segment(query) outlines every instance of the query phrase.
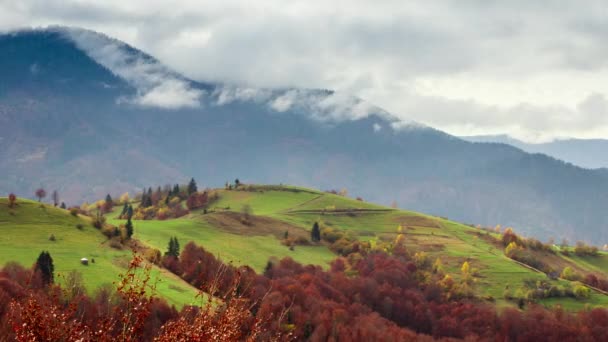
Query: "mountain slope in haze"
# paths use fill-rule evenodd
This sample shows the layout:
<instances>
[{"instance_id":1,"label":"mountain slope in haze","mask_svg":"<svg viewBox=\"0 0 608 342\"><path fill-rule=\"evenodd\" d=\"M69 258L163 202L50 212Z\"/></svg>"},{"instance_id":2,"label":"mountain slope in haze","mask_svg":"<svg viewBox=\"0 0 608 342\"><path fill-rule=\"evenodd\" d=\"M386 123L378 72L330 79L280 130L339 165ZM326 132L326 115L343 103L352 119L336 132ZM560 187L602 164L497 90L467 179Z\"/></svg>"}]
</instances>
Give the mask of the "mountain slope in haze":
<instances>
[{"instance_id":1,"label":"mountain slope in haze","mask_svg":"<svg viewBox=\"0 0 608 342\"><path fill-rule=\"evenodd\" d=\"M530 153L542 153L584 168L594 169L603 168L608 168L608 154L605 153L608 149L608 140L602 139L560 139L544 143L528 143L511 137L506 135L488 135L486 136L477 136L461 137L465 140L475 142L489 142L509 144Z\"/></svg>"},{"instance_id":2,"label":"mountain slope in haze","mask_svg":"<svg viewBox=\"0 0 608 342\"><path fill-rule=\"evenodd\" d=\"M288 183L324 189L347 189L353 194L375 202L389 204L395 199L400 207L483 225L513 225L523 234L545 238L584 240L601 244L608 240L608 217L603 214L608 195L608 172L582 169L542 155L530 155L510 146L495 144L471 143L419 124L400 121L388 113L359 99L326 90L244 88L231 85L194 82L168 69L152 57L125 44L93 32L75 29L53 28L45 30L24 31L0 36L0 74L9 74L0 87L0 174L0 193L13 192L26 196L39 186L58 190L69 204L85 199L90 200L127 189L134 190L192 176L204 185L217 186L238 177L245 181L264 183Z\"/></svg>"}]
</instances>

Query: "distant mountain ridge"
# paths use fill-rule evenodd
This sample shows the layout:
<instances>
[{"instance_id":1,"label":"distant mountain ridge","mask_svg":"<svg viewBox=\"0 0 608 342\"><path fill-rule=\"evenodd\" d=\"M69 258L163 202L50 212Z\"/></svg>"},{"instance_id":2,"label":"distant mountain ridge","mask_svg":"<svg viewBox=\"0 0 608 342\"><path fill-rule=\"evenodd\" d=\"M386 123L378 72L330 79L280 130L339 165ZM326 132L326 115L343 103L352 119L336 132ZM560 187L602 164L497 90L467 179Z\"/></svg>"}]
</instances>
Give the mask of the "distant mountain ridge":
<instances>
[{"instance_id":1,"label":"distant mountain ridge","mask_svg":"<svg viewBox=\"0 0 608 342\"><path fill-rule=\"evenodd\" d=\"M486 142L503 143L511 145L530 153L542 153L584 168L594 169L603 168L608 168L608 140L604 139L576 139L572 138L566 139L557 139L551 142L539 143L528 143L511 137L507 135L484 135L480 136L463 136L462 139L474 142Z\"/></svg>"},{"instance_id":2,"label":"distant mountain ridge","mask_svg":"<svg viewBox=\"0 0 608 342\"><path fill-rule=\"evenodd\" d=\"M235 178L258 183L287 183L323 189L347 189L353 194L375 202L389 204L395 199L400 207L483 225L514 225L518 231L542 238L552 237L601 243L608 241L608 217L602 214L608 199L608 173L576 167L543 155L531 155L511 146L468 142L418 123L403 122L385 111L360 99L326 90L286 89L264 89L192 81L168 69L152 57L123 43L93 32L79 29L52 28L0 35L0 74L10 75L0 82L0 174L0 193L14 192L27 197L39 186L58 190L69 203L100 198L109 192L115 194L195 176L201 185L217 186Z\"/></svg>"}]
</instances>

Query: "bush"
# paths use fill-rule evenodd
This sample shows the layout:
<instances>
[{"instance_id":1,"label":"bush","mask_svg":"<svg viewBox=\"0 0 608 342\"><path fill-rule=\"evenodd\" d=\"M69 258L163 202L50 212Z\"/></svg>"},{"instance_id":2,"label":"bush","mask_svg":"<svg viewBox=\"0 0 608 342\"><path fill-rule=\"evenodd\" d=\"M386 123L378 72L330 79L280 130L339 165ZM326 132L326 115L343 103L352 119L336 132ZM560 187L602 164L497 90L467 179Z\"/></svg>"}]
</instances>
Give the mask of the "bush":
<instances>
[{"instance_id":1,"label":"bush","mask_svg":"<svg viewBox=\"0 0 608 342\"><path fill-rule=\"evenodd\" d=\"M144 256L146 260L154 264L159 265L162 259L161 252L160 250L154 248L150 248L145 251Z\"/></svg>"},{"instance_id":2,"label":"bush","mask_svg":"<svg viewBox=\"0 0 608 342\"><path fill-rule=\"evenodd\" d=\"M568 267L565 267L560 275L561 278L572 281L577 281L581 280L581 276L575 272L572 268Z\"/></svg>"},{"instance_id":3,"label":"bush","mask_svg":"<svg viewBox=\"0 0 608 342\"><path fill-rule=\"evenodd\" d=\"M54 241L52 242L56 241L56 239L54 235L55 234L50 234L49 239L49 241Z\"/></svg>"},{"instance_id":4,"label":"bush","mask_svg":"<svg viewBox=\"0 0 608 342\"><path fill-rule=\"evenodd\" d=\"M84 226L83 224L79 223L77 225L76 223L76 228L80 230L83 230Z\"/></svg>"},{"instance_id":5,"label":"bush","mask_svg":"<svg viewBox=\"0 0 608 342\"><path fill-rule=\"evenodd\" d=\"M106 221L106 217L98 213L94 218L93 221L93 226L98 229L104 228L103 227Z\"/></svg>"},{"instance_id":6,"label":"bush","mask_svg":"<svg viewBox=\"0 0 608 342\"><path fill-rule=\"evenodd\" d=\"M77 217L80 211L80 209L76 207L73 207L69 209L70 214L75 217Z\"/></svg>"},{"instance_id":7,"label":"bush","mask_svg":"<svg viewBox=\"0 0 608 342\"><path fill-rule=\"evenodd\" d=\"M586 299L590 297L590 292L589 288L579 283L575 285L573 289L574 296L578 299Z\"/></svg>"},{"instance_id":8,"label":"bush","mask_svg":"<svg viewBox=\"0 0 608 342\"><path fill-rule=\"evenodd\" d=\"M116 237L115 237L111 239L109 244L110 246L111 247L120 250L124 247L123 246L120 240L120 238Z\"/></svg>"}]
</instances>

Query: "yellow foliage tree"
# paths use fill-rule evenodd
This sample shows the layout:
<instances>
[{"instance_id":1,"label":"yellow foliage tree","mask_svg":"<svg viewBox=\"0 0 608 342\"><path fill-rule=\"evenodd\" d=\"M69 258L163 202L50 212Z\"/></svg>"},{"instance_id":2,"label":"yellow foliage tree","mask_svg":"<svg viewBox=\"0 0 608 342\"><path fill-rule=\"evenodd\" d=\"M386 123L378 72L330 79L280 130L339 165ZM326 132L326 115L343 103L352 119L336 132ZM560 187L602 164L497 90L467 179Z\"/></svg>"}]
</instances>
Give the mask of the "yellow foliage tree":
<instances>
[{"instance_id":1,"label":"yellow foliage tree","mask_svg":"<svg viewBox=\"0 0 608 342\"><path fill-rule=\"evenodd\" d=\"M130 193L126 192L122 194L119 199L119 203L124 204L124 203L128 203L130 199L129 194Z\"/></svg>"},{"instance_id":2,"label":"yellow foliage tree","mask_svg":"<svg viewBox=\"0 0 608 342\"><path fill-rule=\"evenodd\" d=\"M433 266L433 272L435 273L439 273L443 272L443 266L442 262L440 258L437 258L434 263Z\"/></svg>"},{"instance_id":3,"label":"yellow foliage tree","mask_svg":"<svg viewBox=\"0 0 608 342\"><path fill-rule=\"evenodd\" d=\"M397 229L397 230L399 234L403 233L403 226L400 224Z\"/></svg>"},{"instance_id":4,"label":"yellow foliage tree","mask_svg":"<svg viewBox=\"0 0 608 342\"><path fill-rule=\"evenodd\" d=\"M468 261L466 261L462 264L461 271L464 277L470 275L470 265Z\"/></svg>"},{"instance_id":5,"label":"yellow foliage tree","mask_svg":"<svg viewBox=\"0 0 608 342\"><path fill-rule=\"evenodd\" d=\"M517 244L516 242L512 242L506 247L504 252L506 256L511 257L513 253L519 249L520 248Z\"/></svg>"}]
</instances>

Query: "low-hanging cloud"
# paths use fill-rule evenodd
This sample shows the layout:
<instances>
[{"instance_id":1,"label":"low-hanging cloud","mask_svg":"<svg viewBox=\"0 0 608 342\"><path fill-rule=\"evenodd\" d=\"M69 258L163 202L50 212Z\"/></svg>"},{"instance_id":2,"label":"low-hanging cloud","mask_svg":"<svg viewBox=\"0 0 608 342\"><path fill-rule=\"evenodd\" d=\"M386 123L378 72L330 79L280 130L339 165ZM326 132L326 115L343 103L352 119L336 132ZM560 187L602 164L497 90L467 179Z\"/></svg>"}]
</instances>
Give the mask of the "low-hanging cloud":
<instances>
[{"instance_id":1,"label":"low-hanging cloud","mask_svg":"<svg viewBox=\"0 0 608 342\"><path fill-rule=\"evenodd\" d=\"M137 94L132 97L118 99L119 102L133 104L148 107L157 107L167 109L174 109L199 107L203 91L192 87L189 81L182 79L170 71L163 65L155 60L151 59L128 50L127 46L119 41L107 37L95 32L79 29L59 29L69 37L84 51L92 58L118 76L124 79L136 88Z\"/></svg>"},{"instance_id":2,"label":"low-hanging cloud","mask_svg":"<svg viewBox=\"0 0 608 342\"><path fill-rule=\"evenodd\" d=\"M278 111L308 107L316 119L364 117L369 102L385 108L401 120L423 122L457 135L497 132L523 136L557 137L566 134L575 137L605 137L608 133L593 106L583 105L594 94L605 97L608 93L608 46L605 42L608 32L604 0L589 0L582 6L577 0L519 1L477 1L469 0L427 1L337 1L333 2L264 0L255 2L240 0L218 2L209 0L146 1L28 0L16 1L0 0L0 30L57 24L90 28L120 39L155 56L171 68L194 80L248 85L219 90L211 102L217 105L243 100L264 103ZM161 105L165 108L193 107L207 102L204 95L176 78L176 82L146 81L132 102L142 105ZM305 104L317 94L267 90L295 88L304 89L333 89L368 101L363 104L339 96L320 99L313 107ZM140 67L146 75L159 73ZM396 122L395 127L406 125Z\"/></svg>"}]
</instances>

